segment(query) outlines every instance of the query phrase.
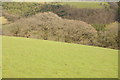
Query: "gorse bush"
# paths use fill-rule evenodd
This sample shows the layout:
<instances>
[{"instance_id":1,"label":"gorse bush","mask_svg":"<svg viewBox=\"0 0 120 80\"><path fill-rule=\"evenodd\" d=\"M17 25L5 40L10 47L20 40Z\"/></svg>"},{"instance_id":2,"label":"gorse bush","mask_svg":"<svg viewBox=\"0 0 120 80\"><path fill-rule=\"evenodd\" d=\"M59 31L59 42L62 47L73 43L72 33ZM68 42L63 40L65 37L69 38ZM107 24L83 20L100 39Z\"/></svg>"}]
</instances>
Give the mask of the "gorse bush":
<instances>
[{"instance_id":1,"label":"gorse bush","mask_svg":"<svg viewBox=\"0 0 120 80\"><path fill-rule=\"evenodd\" d=\"M106 27L106 24L92 24L93 27L98 31L104 31Z\"/></svg>"},{"instance_id":2,"label":"gorse bush","mask_svg":"<svg viewBox=\"0 0 120 80\"><path fill-rule=\"evenodd\" d=\"M0 35L2 35L2 29L0 27Z\"/></svg>"},{"instance_id":3,"label":"gorse bush","mask_svg":"<svg viewBox=\"0 0 120 80\"><path fill-rule=\"evenodd\" d=\"M118 6L118 20L120 23L120 0L118 3L119 8Z\"/></svg>"},{"instance_id":4,"label":"gorse bush","mask_svg":"<svg viewBox=\"0 0 120 80\"><path fill-rule=\"evenodd\" d=\"M59 17L53 13L49 12L50 13L40 13L34 16L32 16L28 18L23 18L19 20L14 23L7 25L9 26L4 27L3 32L4 30L4 35L15 36L22 37L35 38L47 40L61 41L71 43L76 43L81 44L92 45L94 44L94 40L97 36L97 31L90 25L84 22L80 21L63 19Z\"/></svg>"},{"instance_id":5,"label":"gorse bush","mask_svg":"<svg viewBox=\"0 0 120 80\"><path fill-rule=\"evenodd\" d=\"M118 6L117 2L108 2L108 3L110 6L110 8L115 9L119 8L118 7Z\"/></svg>"},{"instance_id":6,"label":"gorse bush","mask_svg":"<svg viewBox=\"0 0 120 80\"><path fill-rule=\"evenodd\" d=\"M11 14L10 14L5 11L1 12L3 13L2 16L3 16L9 21L13 22L21 18L20 17L19 15Z\"/></svg>"},{"instance_id":7,"label":"gorse bush","mask_svg":"<svg viewBox=\"0 0 120 80\"><path fill-rule=\"evenodd\" d=\"M119 43L120 39L119 38L120 36L117 34L120 32L118 28L118 24L120 23L116 22L108 25L107 24L105 31L101 31L98 33L98 37L99 36L97 40L98 40L97 43L98 41L98 46L111 48L116 49L120 48L119 47Z\"/></svg>"}]
</instances>

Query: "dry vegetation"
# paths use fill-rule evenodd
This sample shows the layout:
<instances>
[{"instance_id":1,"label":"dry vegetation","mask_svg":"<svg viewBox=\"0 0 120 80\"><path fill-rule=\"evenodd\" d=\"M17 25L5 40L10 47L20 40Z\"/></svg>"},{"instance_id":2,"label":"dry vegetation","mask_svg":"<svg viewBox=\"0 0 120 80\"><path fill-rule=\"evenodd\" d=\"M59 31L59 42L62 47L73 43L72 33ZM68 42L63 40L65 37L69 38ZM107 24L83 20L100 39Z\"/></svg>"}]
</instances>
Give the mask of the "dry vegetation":
<instances>
[{"instance_id":1,"label":"dry vegetation","mask_svg":"<svg viewBox=\"0 0 120 80\"><path fill-rule=\"evenodd\" d=\"M117 20L118 16L117 18L118 14L117 16L117 10L115 9L106 8L100 9L96 9L82 8L75 8L67 5L61 6L63 5L46 5L42 6L41 10L39 11L44 12L50 11L53 12L59 16L63 18L68 19L80 20L86 22L90 24L108 24L113 22Z\"/></svg>"},{"instance_id":2,"label":"dry vegetation","mask_svg":"<svg viewBox=\"0 0 120 80\"><path fill-rule=\"evenodd\" d=\"M5 16L9 21L14 22L8 25L4 25L4 35L16 36L20 37L35 38L47 40L61 41L64 42L75 43L88 45L92 45L96 46L105 47L109 48L118 49L118 42L119 44L118 35L118 23L117 23L120 19L119 18L119 14L116 14L119 12L120 14L120 11L117 3L109 3L110 7L107 7L100 9L78 8L72 7L68 5L58 5L48 4L30 3L4 3L3 6L3 16ZM115 22L116 20L116 23L113 23Z\"/></svg>"},{"instance_id":3,"label":"dry vegetation","mask_svg":"<svg viewBox=\"0 0 120 80\"><path fill-rule=\"evenodd\" d=\"M108 3L110 4L110 9L109 7L103 8L92 9L88 7L84 8L79 8L73 7L69 5L62 5L58 4L56 5L52 4L48 4L32 3L17 3L11 2L13 3L3 3L3 16L4 16L10 20L11 21L15 21L21 17L28 17L32 15L34 15L41 12L52 12L56 14L61 17L66 19L79 20L92 24L108 24L113 22L117 20L118 17L117 12L117 6L113 6L118 4L114 3L110 3L112 4ZM94 7L96 7L95 5Z\"/></svg>"},{"instance_id":4,"label":"dry vegetation","mask_svg":"<svg viewBox=\"0 0 120 80\"><path fill-rule=\"evenodd\" d=\"M99 45L100 46L105 47L114 48L118 49L119 48L119 44L118 46L120 40L119 36L120 38L120 35L117 34L120 32L118 28L119 23L117 22L113 22L115 23L112 23L106 26L106 27L105 31L101 31L98 33L99 37L98 39Z\"/></svg>"},{"instance_id":5,"label":"dry vegetation","mask_svg":"<svg viewBox=\"0 0 120 80\"><path fill-rule=\"evenodd\" d=\"M34 16L27 18L23 18L5 27L4 31L4 35L16 36L23 37L35 38L47 40L61 41L65 42L74 43L78 43L92 45L96 36L97 32L92 26L86 23L81 21L73 20L62 19L55 14L50 12L46 13L41 13L37 14Z\"/></svg>"},{"instance_id":6,"label":"dry vegetation","mask_svg":"<svg viewBox=\"0 0 120 80\"><path fill-rule=\"evenodd\" d=\"M1 24L5 24L9 23L7 19L5 17L1 16L0 19L0 26Z\"/></svg>"},{"instance_id":7,"label":"dry vegetation","mask_svg":"<svg viewBox=\"0 0 120 80\"><path fill-rule=\"evenodd\" d=\"M109 25L108 24L104 31L96 31L94 27L89 24L86 23L82 21L74 20L63 19L55 14L51 12L43 12L45 13L40 13L30 17L26 18L22 18L16 21L15 22L8 25L5 25L3 31L4 32L3 34L5 35L21 37L34 38L47 40L51 40L64 42L73 43L89 45L99 46L101 47L105 47L109 48L118 49L118 24L117 22Z\"/></svg>"}]
</instances>

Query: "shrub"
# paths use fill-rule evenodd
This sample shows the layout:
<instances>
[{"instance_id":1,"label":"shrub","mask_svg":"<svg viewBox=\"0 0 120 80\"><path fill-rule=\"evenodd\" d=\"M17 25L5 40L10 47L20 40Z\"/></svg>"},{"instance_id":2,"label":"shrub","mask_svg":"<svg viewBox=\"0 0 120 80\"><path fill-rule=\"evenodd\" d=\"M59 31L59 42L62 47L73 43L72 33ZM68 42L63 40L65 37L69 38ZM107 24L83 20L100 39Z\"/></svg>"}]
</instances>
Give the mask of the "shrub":
<instances>
[{"instance_id":1,"label":"shrub","mask_svg":"<svg viewBox=\"0 0 120 80\"><path fill-rule=\"evenodd\" d=\"M118 28L118 22L114 22L116 23L109 24L106 28L105 31L101 32L99 32L98 43L99 43L98 46L106 47L110 48L117 49L120 47L118 46L120 39L119 40L120 35L119 37L118 32L120 32Z\"/></svg>"},{"instance_id":2,"label":"shrub","mask_svg":"<svg viewBox=\"0 0 120 80\"><path fill-rule=\"evenodd\" d=\"M2 35L2 29L0 27L0 35Z\"/></svg>"},{"instance_id":3,"label":"shrub","mask_svg":"<svg viewBox=\"0 0 120 80\"><path fill-rule=\"evenodd\" d=\"M120 0L118 3L119 8L118 6L118 20L120 23Z\"/></svg>"},{"instance_id":4,"label":"shrub","mask_svg":"<svg viewBox=\"0 0 120 80\"><path fill-rule=\"evenodd\" d=\"M111 9L117 9L118 7L118 6L117 2L108 2L108 4L109 4Z\"/></svg>"},{"instance_id":5,"label":"shrub","mask_svg":"<svg viewBox=\"0 0 120 80\"><path fill-rule=\"evenodd\" d=\"M92 24L93 27L98 31L104 31L106 26L106 24Z\"/></svg>"},{"instance_id":6,"label":"shrub","mask_svg":"<svg viewBox=\"0 0 120 80\"><path fill-rule=\"evenodd\" d=\"M80 44L93 45L94 43L94 39L95 39L97 35L97 31L90 25L84 22L75 20L71 20L63 19L59 17L55 14L50 12L46 13L40 13L34 16L32 16L28 18L23 18L13 23L8 25L3 31L4 31L4 35L16 36L23 37L35 38L47 40L61 41L71 43L76 43Z\"/></svg>"},{"instance_id":7,"label":"shrub","mask_svg":"<svg viewBox=\"0 0 120 80\"><path fill-rule=\"evenodd\" d=\"M9 21L13 22L21 18L20 17L20 16L14 14L10 14L5 11L3 11L2 13L2 17L3 16Z\"/></svg>"}]
</instances>

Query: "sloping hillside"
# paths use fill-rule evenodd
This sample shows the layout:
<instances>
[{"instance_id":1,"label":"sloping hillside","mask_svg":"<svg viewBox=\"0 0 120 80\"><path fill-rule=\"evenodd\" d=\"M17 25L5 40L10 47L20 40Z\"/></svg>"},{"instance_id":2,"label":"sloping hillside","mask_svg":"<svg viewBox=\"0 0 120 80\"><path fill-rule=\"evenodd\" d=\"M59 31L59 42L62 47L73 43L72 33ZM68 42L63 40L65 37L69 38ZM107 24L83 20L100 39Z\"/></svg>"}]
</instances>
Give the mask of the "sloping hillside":
<instances>
[{"instance_id":1,"label":"sloping hillside","mask_svg":"<svg viewBox=\"0 0 120 80\"><path fill-rule=\"evenodd\" d=\"M118 76L118 52L117 50L101 48L74 44L64 43L57 42L44 40L30 39L29 38L5 37L4 35L3 40L3 78L54 78L52 77L57 78L117 78Z\"/></svg>"},{"instance_id":2,"label":"sloping hillside","mask_svg":"<svg viewBox=\"0 0 120 80\"><path fill-rule=\"evenodd\" d=\"M2 42L2 36L0 34L0 79L2 79L2 44L1 46Z\"/></svg>"},{"instance_id":3,"label":"sloping hillside","mask_svg":"<svg viewBox=\"0 0 120 80\"><path fill-rule=\"evenodd\" d=\"M23 18L11 24L7 25L3 27L4 29L3 28L4 35L11 36L23 37L34 38L48 40L60 41L65 42L74 43L85 44L89 45L93 44L95 37L96 39L97 32L91 25L86 23L82 21L73 20L63 19L55 14L51 12L43 12L45 13L40 13L33 16L27 18Z\"/></svg>"},{"instance_id":4,"label":"sloping hillside","mask_svg":"<svg viewBox=\"0 0 120 80\"><path fill-rule=\"evenodd\" d=\"M56 3L56 2L51 3L47 3L43 4L31 2L32 3L28 2L23 3L17 2L5 2L7 3L3 3L3 6L2 15L5 16L8 20L13 22L22 17L26 17L31 16L37 14L41 12L46 12L50 11L53 12L63 18L70 19L81 20L91 24L108 24L117 20L117 13L118 13L116 9L113 7L116 5L117 6L116 2L114 5L112 2L111 4L107 2L66 2L58 3L60 2ZM112 9L111 7L112 4Z\"/></svg>"}]
</instances>

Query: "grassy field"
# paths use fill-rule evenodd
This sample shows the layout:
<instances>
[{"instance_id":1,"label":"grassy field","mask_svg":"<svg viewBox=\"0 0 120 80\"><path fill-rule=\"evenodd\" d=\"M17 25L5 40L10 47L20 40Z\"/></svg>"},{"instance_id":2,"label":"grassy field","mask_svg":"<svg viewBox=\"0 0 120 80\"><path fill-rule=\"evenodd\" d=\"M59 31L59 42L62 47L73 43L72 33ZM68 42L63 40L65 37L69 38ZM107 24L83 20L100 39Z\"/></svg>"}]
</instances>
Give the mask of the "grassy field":
<instances>
[{"instance_id":1,"label":"grassy field","mask_svg":"<svg viewBox=\"0 0 120 80\"><path fill-rule=\"evenodd\" d=\"M118 76L117 72L118 70L118 52L117 50L109 49L102 48L89 46L74 44L57 42L44 40L30 39L29 38L5 37L4 35L3 40L3 78L117 78Z\"/></svg>"},{"instance_id":2,"label":"grassy field","mask_svg":"<svg viewBox=\"0 0 120 80\"><path fill-rule=\"evenodd\" d=\"M2 44L1 46L2 42L2 38L0 34L0 79L2 79Z\"/></svg>"},{"instance_id":3,"label":"grassy field","mask_svg":"<svg viewBox=\"0 0 120 80\"><path fill-rule=\"evenodd\" d=\"M107 2L60 2L62 3L57 3L55 4L68 5L79 8L103 8L103 5L105 5L109 7L109 4ZM102 5L99 4L101 3Z\"/></svg>"}]
</instances>

